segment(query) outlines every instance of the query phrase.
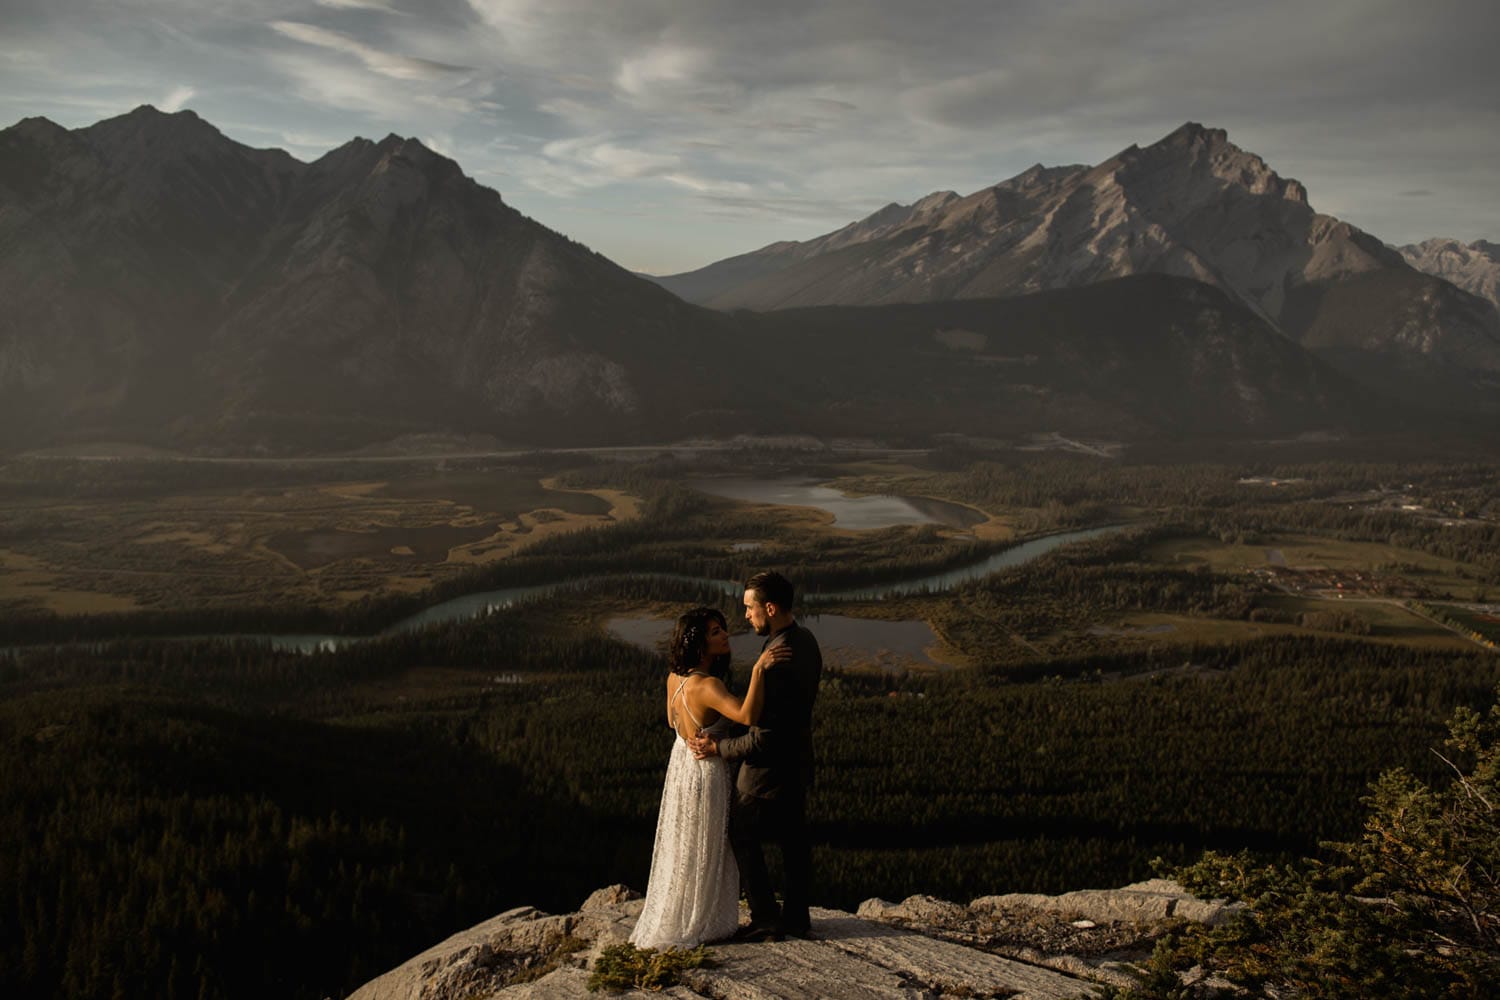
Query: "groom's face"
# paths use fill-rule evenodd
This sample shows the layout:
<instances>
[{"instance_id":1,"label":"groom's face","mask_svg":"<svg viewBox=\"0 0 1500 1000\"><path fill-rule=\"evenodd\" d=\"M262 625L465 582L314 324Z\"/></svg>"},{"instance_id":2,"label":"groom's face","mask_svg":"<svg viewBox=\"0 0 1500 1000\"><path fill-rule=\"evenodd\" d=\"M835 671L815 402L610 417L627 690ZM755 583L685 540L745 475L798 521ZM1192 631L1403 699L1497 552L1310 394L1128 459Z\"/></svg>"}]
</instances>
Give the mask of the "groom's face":
<instances>
[{"instance_id":1,"label":"groom's face","mask_svg":"<svg viewBox=\"0 0 1500 1000\"><path fill-rule=\"evenodd\" d=\"M743 599L746 620L757 635L768 635L770 630L769 617L766 606L754 589L746 589Z\"/></svg>"}]
</instances>

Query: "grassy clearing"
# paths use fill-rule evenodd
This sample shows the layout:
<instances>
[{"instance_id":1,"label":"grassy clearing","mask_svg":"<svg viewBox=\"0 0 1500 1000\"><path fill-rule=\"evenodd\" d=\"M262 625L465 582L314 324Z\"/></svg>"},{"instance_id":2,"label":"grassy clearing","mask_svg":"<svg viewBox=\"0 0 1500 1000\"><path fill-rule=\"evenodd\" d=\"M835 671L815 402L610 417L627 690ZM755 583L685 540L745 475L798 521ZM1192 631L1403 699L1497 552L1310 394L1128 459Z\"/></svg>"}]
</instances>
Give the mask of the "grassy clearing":
<instances>
[{"instance_id":1,"label":"grassy clearing","mask_svg":"<svg viewBox=\"0 0 1500 1000\"><path fill-rule=\"evenodd\" d=\"M1460 605L1444 604L1439 607L1448 617L1461 626L1477 633L1484 638L1492 642L1500 642L1500 610L1492 605L1482 610Z\"/></svg>"},{"instance_id":2,"label":"grassy clearing","mask_svg":"<svg viewBox=\"0 0 1500 1000\"><path fill-rule=\"evenodd\" d=\"M553 508L577 515L602 515L610 513L611 505L607 499L589 493L548 488L545 480L514 477L498 477L490 473L465 472L449 474L440 474L376 484L378 496L408 500L438 501L487 512L505 521L538 509Z\"/></svg>"},{"instance_id":3,"label":"grassy clearing","mask_svg":"<svg viewBox=\"0 0 1500 1000\"><path fill-rule=\"evenodd\" d=\"M1163 613L1137 613L1091 622L1079 629L1033 638L1033 642L1046 652L1076 654L1089 648L1112 652L1202 643L1225 644L1276 636L1335 636L1339 634L1291 624L1222 619ZM1371 634L1359 637L1364 641L1433 649L1470 650L1474 645L1448 630L1393 603L1374 601L1324 601L1309 599L1269 597L1265 603L1291 612L1337 610L1365 618L1372 626Z\"/></svg>"},{"instance_id":4,"label":"grassy clearing","mask_svg":"<svg viewBox=\"0 0 1500 1000\"><path fill-rule=\"evenodd\" d=\"M1291 569L1321 569L1398 576L1417 581L1432 589L1469 599L1483 587L1477 582L1481 569L1415 550L1364 542L1355 542L1301 535L1291 535L1255 545L1224 543L1208 538L1175 539L1155 545L1146 553L1151 560L1166 567L1204 566L1219 573L1244 572L1281 565Z\"/></svg>"},{"instance_id":5,"label":"grassy clearing","mask_svg":"<svg viewBox=\"0 0 1500 1000\"><path fill-rule=\"evenodd\" d=\"M9 529L0 563L0 606L20 612L49 610L60 614L267 605L336 606L374 595L417 592L478 564L503 559L550 536L638 517L638 501L622 492L549 489L537 475L517 469L458 476L424 472L399 481L308 483L158 494L146 489L128 496L62 497L29 492L0 497L0 517ZM451 485L454 498L441 495Z\"/></svg>"},{"instance_id":6,"label":"grassy clearing","mask_svg":"<svg viewBox=\"0 0 1500 1000\"><path fill-rule=\"evenodd\" d=\"M1159 543L1147 551L1152 560L1168 566L1203 565L1220 572L1267 567L1276 563L1270 553L1275 550L1281 553L1287 566L1371 571L1380 567L1399 564L1417 567L1421 572L1454 575L1467 568L1462 564L1413 550L1364 542L1353 542L1309 536L1288 536L1256 545L1223 543L1207 538L1175 539Z\"/></svg>"}]
</instances>

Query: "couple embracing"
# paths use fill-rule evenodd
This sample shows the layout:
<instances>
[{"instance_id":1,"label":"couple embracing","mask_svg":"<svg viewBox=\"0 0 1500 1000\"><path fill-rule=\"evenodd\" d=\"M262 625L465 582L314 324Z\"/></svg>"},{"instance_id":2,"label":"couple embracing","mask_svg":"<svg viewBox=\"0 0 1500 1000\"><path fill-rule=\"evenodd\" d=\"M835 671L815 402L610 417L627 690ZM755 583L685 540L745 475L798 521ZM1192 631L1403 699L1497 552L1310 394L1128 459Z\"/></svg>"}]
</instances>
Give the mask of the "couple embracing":
<instances>
[{"instance_id":1,"label":"couple embracing","mask_svg":"<svg viewBox=\"0 0 1500 1000\"><path fill-rule=\"evenodd\" d=\"M767 637L742 701L728 690L729 638L725 616L711 608L699 608L681 617L671 641L666 692L667 720L676 733L665 779L645 904L630 942L640 948L688 947L719 939L773 940L810 934L811 847L806 824L806 796L812 780L811 716L823 665L816 638L794 620L792 583L778 573L765 572L748 580L743 598L746 618L757 634ZM778 906L764 857L764 843L778 842L784 863L783 903ZM750 904L750 925L739 930L738 899L742 885ZM740 763L737 780L731 781L730 763Z\"/></svg>"}]
</instances>

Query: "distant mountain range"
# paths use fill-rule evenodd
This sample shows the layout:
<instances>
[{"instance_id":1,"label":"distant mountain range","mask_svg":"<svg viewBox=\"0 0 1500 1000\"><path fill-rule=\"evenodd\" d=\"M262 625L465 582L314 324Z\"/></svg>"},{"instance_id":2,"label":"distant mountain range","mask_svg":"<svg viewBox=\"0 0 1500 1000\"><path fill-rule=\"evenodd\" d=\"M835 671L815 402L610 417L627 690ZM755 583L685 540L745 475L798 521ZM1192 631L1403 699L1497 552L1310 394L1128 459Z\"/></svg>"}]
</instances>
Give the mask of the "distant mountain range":
<instances>
[{"instance_id":1,"label":"distant mountain range","mask_svg":"<svg viewBox=\"0 0 1500 1000\"><path fill-rule=\"evenodd\" d=\"M825 236L803 242L781 242L686 273L654 279L683 298L719 309L773 310L812 305L866 305L988 298L1083 286L1139 273L1175 275L1214 285L1332 364L1385 392L1430 405L1500 410L1500 316L1477 283L1467 292L1448 279L1414 269L1396 250L1345 222L1313 212L1302 184L1279 176L1258 157L1229 143L1225 132L1188 123L1151 146L1129 148L1096 166L1033 167L1009 180L963 197L951 191L933 193L908 206L894 204Z\"/></svg>"},{"instance_id":2,"label":"distant mountain range","mask_svg":"<svg viewBox=\"0 0 1500 1000\"><path fill-rule=\"evenodd\" d=\"M780 244L663 283L691 299L770 310L736 314L690 304L515 211L448 160L411 139L354 140L311 163L233 142L192 113L143 109L75 131L32 117L0 132L0 448L122 439L224 452L344 449L415 432L482 432L513 444L622 443L747 432L857 435L916 441L942 432L994 437L1044 429L1107 434L1258 433L1387 425L1402 414L1348 375L1410 393L1413 383L1446 387L1445 403L1492 408L1497 338L1493 310L1484 300L1415 270L1377 240L1308 209L1304 193L1213 132L1190 125L1147 150L1130 149L1100 167L1038 168L965 199L946 191L804 244Z\"/></svg>"},{"instance_id":3,"label":"distant mountain range","mask_svg":"<svg viewBox=\"0 0 1500 1000\"><path fill-rule=\"evenodd\" d=\"M1399 251L1412 267L1445 280L1464 290L1486 299L1500 309L1500 245L1482 240L1465 245L1457 240L1434 237L1419 244L1402 246Z\"/></svg>"}]
</instances>

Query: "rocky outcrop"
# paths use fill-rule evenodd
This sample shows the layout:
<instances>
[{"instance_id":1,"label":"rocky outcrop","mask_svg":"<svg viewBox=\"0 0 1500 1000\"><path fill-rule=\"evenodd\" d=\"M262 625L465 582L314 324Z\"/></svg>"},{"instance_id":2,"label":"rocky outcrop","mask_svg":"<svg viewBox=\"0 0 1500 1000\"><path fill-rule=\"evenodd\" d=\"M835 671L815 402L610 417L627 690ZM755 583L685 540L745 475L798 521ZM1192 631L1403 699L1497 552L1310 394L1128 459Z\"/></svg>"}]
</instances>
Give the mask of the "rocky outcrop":
<instances>
[{"instance_id":1,"label":"rocky outcrop","mask_svg":"<svg viewBox=\"0 0 1500 1000\"><path fill-rule=\"evenodd\" d=\"M1423 272L1443 279L1463 290L1487 300L1500 310L1500 244L1479 240L1466 245L1455 239L1434 238L1415 244L1402 246L1399 251L1411 266Z\"/></svg>"},{"instance_id":2,"label":"rocky outcrop","mask_svg":"<svg viewBox=\"0 0 1500 1000\"><path fill-rule=\"evenodd\" d=\"M1146 956L1155 937L1181 920L1218 922L1230 912L1225 906L1193 899L1173 883L1155 880L1118 890L1069 893L1062 896L1015 895L982 897L967 906L916 895L898 904L872 898L855 913L814 909L812 940L713 943L711 964L679 973L679 984L657 995L722 1000L769 1000L773 998L884 998L1001 996L1053 1000L1091 996L1100 983L1128 984L1123 963ZM482 1000L486 998L544 999L585 996L589 966L604 948L626 941L644 902L622 885L595 891L576 913L550 916L527 906L512 910L446 940L357 990L348 1000Z\"/></svg>"}]
</instances>

